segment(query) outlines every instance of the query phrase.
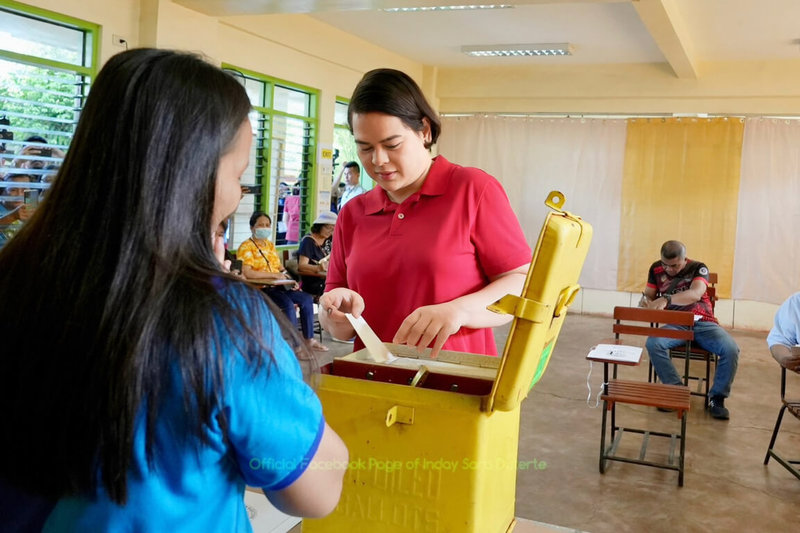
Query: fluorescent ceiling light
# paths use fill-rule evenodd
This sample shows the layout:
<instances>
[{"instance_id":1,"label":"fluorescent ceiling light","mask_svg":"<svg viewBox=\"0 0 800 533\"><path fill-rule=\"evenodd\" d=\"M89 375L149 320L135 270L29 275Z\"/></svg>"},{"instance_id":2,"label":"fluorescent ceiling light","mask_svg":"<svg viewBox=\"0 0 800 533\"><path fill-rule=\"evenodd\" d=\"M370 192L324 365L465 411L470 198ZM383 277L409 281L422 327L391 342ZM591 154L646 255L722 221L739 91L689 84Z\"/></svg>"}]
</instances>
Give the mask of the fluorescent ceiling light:
<instances>
[{"instance_id":1,"label":"fluorescent ceiling light","mask_svg":"<svg viewBox=\"0 0 800 533\"><path fill-rule=\"evenodd\" d=\"M496 9L500 9L513 8L513 5L501 4L482 4L474 5L449 5L437 6L407 7L385 8L382 11L391 12L416 12L439 11L452 11L473 10Z\"/></svg>"},{"instance_id":2,"label":"fluorescent ceiling light","mask_svg":"<svg viewBox=\"0 0 800 533\"><path fill-rule=\"evenodd\" d=\"M469 55L479 57L499 57L544 56L563 56L572 54L572 46L568 43L546 43L544 44L523 44L489 45L461 46L461 52Z\"/></svg>"}]
</instances>

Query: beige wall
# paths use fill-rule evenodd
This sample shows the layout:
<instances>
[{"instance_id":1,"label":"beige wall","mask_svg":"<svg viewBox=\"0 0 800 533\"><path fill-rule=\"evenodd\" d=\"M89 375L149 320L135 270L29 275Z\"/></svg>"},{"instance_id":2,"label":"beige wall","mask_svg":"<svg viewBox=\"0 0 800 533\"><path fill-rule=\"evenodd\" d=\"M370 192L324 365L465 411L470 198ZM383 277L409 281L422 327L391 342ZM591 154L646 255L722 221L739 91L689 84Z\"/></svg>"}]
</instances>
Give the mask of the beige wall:
<instances>
[{"instance_id":1,"label":"beige wall","mask_svg":"<svg viewBox=\"0 0 800 533\"><path fill-rule=\"evenodd\" d=\"M775 314L779 306L777 305L754 301L721 299L715 304L715 315L721 325L725 327L758 331L768 331L772 327ZM582 289L578 294L571 307L571 311L580 314L612 316L614 306L637 306L642 294L616 291L606 291L594 289Z\"/></svg>"}]
</instances>

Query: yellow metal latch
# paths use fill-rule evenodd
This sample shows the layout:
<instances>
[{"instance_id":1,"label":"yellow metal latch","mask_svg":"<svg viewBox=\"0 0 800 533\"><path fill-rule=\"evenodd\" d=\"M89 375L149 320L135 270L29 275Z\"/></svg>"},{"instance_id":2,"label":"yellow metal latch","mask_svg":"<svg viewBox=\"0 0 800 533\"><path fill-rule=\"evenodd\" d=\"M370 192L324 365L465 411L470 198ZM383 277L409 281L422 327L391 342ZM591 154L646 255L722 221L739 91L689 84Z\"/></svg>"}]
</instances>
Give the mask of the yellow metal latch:
<instances>
[{"instance_id":1,"label":"yellow metal latch","mask_svg":"<svg viewBox=\"0 0 800 533\"><path fill-rule=\"evenodd\" d=\"M535 323L544 323L550 320L553 315L551 306L519 296L507 294L486 308L489 310L501 314L509 314L527 321Z\"/></svg>"},{"instance_id":2,"label":"yellow metal latch","mask_svg":"<svg viewBox=\"0 0 800 533\"><path fill-rule=\"evenodd\" d=\"M388 410L386 417L386 426L389 427L396 423L412 425L414 422L414 408L411 407L395 405Z\"/></svg>"}]
</instances>

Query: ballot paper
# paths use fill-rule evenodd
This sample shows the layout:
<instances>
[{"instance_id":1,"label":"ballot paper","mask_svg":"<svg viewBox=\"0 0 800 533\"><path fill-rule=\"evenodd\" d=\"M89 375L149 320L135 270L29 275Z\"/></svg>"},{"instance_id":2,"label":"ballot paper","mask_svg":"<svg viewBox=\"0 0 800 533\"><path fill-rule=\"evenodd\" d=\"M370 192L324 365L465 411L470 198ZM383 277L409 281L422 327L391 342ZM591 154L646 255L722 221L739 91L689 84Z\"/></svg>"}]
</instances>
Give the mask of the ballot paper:
<instances>
[{"instance_id":1,"label":"ballot paper","mask_svg":"<svg viewBox=\"0 0 800 533\"><path fill-rule=\"evenodd\" d=\"M355 318L351 313L345 313L345 315L355 329L356 333L363 342L366 348L367 352L371 359L378 362L389 363L397 359L395 355L391 353L366 322L363 317Z\"/></svg>"},{"instance_id":2,"label":"ballot paper","mask_svg":"<svg viewBox=\"0 0 800 533\"><path fill-rule=\"evenodd\" d=\"M598 360L611 362L628 363L632 363L637 364L640 360L642 351L641 347L625 345L607 344L597 344L590 352L587 356L588 359Z\"/></svg>"}]
</instances>

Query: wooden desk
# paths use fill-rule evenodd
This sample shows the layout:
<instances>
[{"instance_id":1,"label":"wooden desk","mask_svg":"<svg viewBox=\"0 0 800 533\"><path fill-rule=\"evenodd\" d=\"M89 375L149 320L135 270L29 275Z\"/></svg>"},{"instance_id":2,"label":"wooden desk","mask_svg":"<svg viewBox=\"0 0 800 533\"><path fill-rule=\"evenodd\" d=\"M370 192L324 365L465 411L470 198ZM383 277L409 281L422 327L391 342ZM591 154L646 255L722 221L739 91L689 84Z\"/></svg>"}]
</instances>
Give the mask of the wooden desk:
<instances>
[{"instance_id":1,"label":"wooden desk","mask_svg":"<svg viewBox=\"0 0 800 533\"><path fill-rule=\"evenodd\" d=\"M609 379L608 364L614 364L613 379L617 377L617 365L633 366L637 366L641 363L642 350L641 348L628 345L625 345L617 339L610 339L598 344L586 357L587 360L601 362L604 364L604 383L608 383ZM624 349L635 349L639 351L634 358L621 356L621 352L628 351ZM615 352L615 347L619 347L619 352ZM606 351L610 353L602 353Z\"/></svg>"},{"instance_id":2,"label":"wooden desk","mask_svg":"<svg viewBox=\"0 0 800 533\"><path fill-rule=\"evenodd\" d=\"M689 343L693 338L694 316L689 312L671 311L616 307L614 311L614 339L602 343L609 353L605 354L599 349L590 359L604 362L604 393L600 398L605 402L602 413L599 470L604 474L609 461L617 461L678 471L678 485L683 486L687 412L690 408L688 387L684 385L670 385L659 383L616 380L618 364L638 365L641 356L622 361L620 357L612 357L614 346L624 346L620 340L620 334L674 338L684 341L688 356ZM656 431L644 428L623 427L616 423L616 404L634 404L674 411L680 421L680 433ZM650 437L662 437L669 440L669 449L666 461L654 461L645 459ZM640 434L642 438L638 456L623 456L616 453L624 433ZM684 326L688 329L665 329L657 327L659 323ZM610 411L610 445L606 446L607 417ZM609 379L608 364L614 364L613 378ZM679 445L679 451L676 456L675 449Z\"/></svg>"}]
</instances>

